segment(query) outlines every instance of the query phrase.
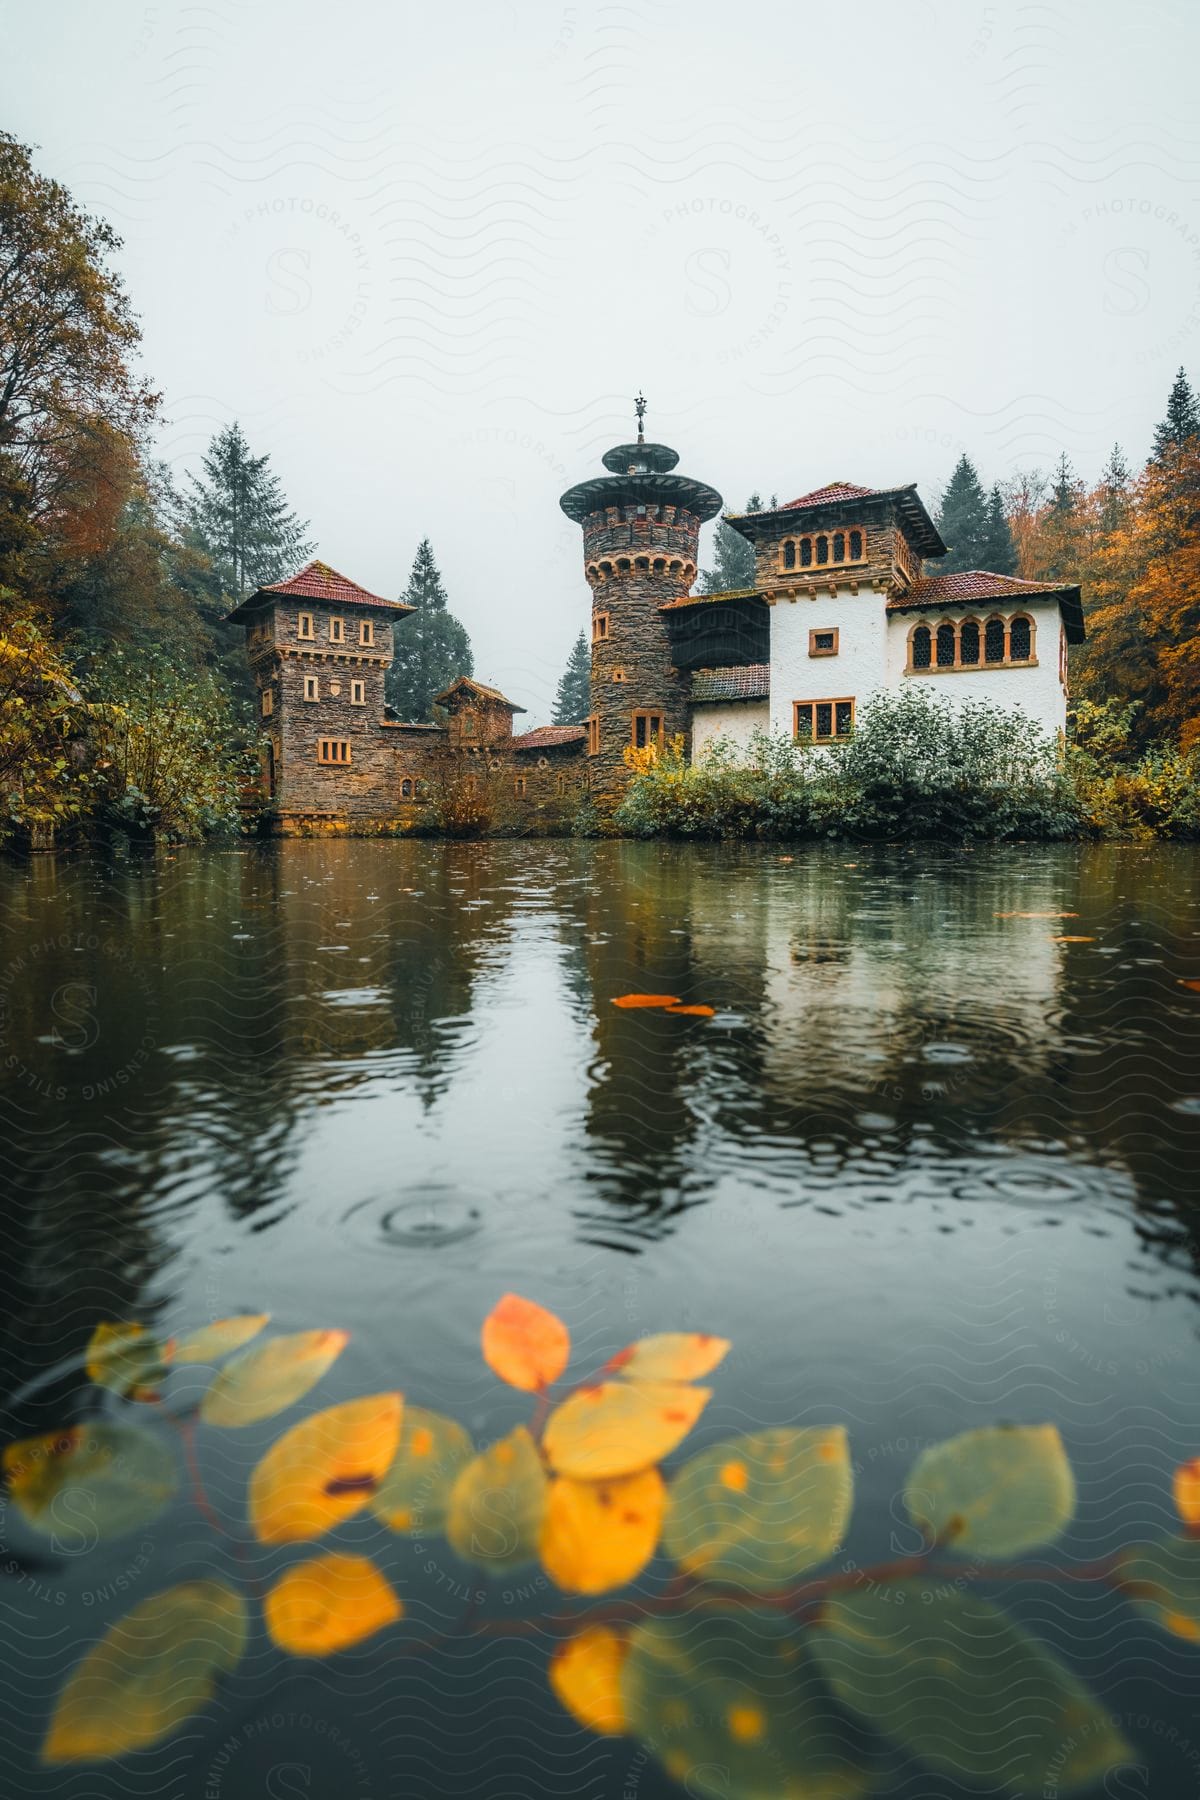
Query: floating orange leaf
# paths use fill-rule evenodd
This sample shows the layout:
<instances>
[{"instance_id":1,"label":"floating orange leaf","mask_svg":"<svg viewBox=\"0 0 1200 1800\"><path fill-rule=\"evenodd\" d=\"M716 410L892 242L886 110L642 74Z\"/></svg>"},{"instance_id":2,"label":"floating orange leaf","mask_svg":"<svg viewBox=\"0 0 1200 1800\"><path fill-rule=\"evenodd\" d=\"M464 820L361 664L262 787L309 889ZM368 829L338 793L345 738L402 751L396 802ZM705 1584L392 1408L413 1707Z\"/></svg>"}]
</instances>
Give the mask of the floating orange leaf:
<instances>
[{"instance_id":1,"label":"floating orange leaf","mask_svg":"<svg viewBox=\"0 0 1200 1800\"><path fill-rule=\"evenodd\" d=\"M544 1452L555 1472L582 1480L604 1481L650 1467L675 1449L695 1423L710 1396L710 1390L669 1381L621 1380L587 1387L569 1396L549 1417L543 1439Z\"/></svg>"},{"instance_id":2,"label":"floating orange leaf","mask_svg":"<svg viewBox=\"0 0 1200 1800\"><path fill-rule=\"evenodd\" d=\"M384 1393L336 1405L300 1421L282 1436L261 1459L251 1477L249 1499L250 1523L259 1542L274 1544L301 1541L320 1536L333 1525L358 1513L376 1492L395 1455L399 1438L403 1404L401 1394Z\"/></svg>"},{"instance_id":3,"label":"floating orange leaf","mask_svg":"<svg viewBox=\"0 0 1200 1800\"><path fill-rule=\"evenodd\" d=\"M730 1341L707 1333L662 1333L645 1337L630 1345L611 1359L606 1368L627 1378L683 1382L695 1380L711 1372L730 1350Z\"/></svg>"},{"instance_id":4,"label":"floating orange leaf","mask_svg":"<svg viewBox=\"0 0 1200 1800\"><path fill-rule=\"evenodd\" d=\"M342 1330L314 1330L281 1336L246 1352L227 1365L204 1397L199 1414L204 1423L236 1429L275 1415L306 1395L342 1352L350 1336Z\"/></svg>"},{"instance_id":5,"label":"floating orange leaf","mask_svg":"<svg viewBox=\"0 0 1200 1800\"><path fill-rule=\"evenodd\" d=\"M1059 943L1089 943L1097 941L1093 936L1075 935L1056 935L1052 937L1051 941Z\"/></svg>"},{"instance_id":6,"label":"floating orange leaf","mask_svg":"<svg viewBox=\"0 0 1200 1800\"><path fill-rule=\"evenodd\" d=\"M294 1655L323 1655L343 1650L402 1618L403 1607L382 1574L366 1558L332 1553L305 1562L289 1570L267 1594L263 1608L269 1636L278 1647Z\"/></svg>"},{"instance_id":7,"label":"floating orange leaf","mask_svg":"<svg viewBox=\"0 0 1200 1800\"><path fill-rule=\"evenodd\" d=\"M1173 1493L1175 1505L1180 1518L1189 1526L1200 1526L1200 1458L1195 1458L1176 1469L1173 1480Z\"/></svg>"},{"instance_id":8,"label":"floating orange leaf","mask_svg":"<svg viewBox=\"0 0 1200 1800\"><path fill-rule=\"evenodd\" d=\"M270 1321L270 1314L263 1313L256 1315L242 1315L212 1322L187 1336L178 1343L175 1352L175 1361L186 1364L210 1363L241 1348L259 1334Z\"/></svg>"},{"instance_id":9,"label":"floating orange leaf","mask_svg":"<svg viewBox=\"0 0 1200 1800\"><path fill-rule=\"evenodd\" d=\"M594 1626L586 1628L561 1646L550 1661L548 1673L551 1686L561 1705L586 1729L601 1735L620 1735L628 1729L620 1694L620 1674L627 1652L627 1640L606 1627Z\"/></svg>"},{"instance_id":10,"label":"floating orange leaf","mask_svg":"<svg viewBox=\"0 0 1200 1800\"><path fill-rule=\"evenodd\" d=\"M1191 991L1196 992L1200 992L1200 978L1179 978L1178 984Z\"/></svg>"},{"instance_id":11,"label":"floating orange leaf","mask_svg":"<svg viewBox=\"0 0 1200 1800\"><path fill-rule=\"evenodd\" d=\"M681 997L662 994L628 994L612 999L612 1005L625 1009L658 1008L674 1007L681 1004Z\"/></svg>"},{"instance_id":12,"label":"floating orange leaf","mask_svg":"<svg viewBox=\"0 0 1200 1800\"><path fill-rule=\"evenodd\" d=\"M651 1559L659 1538L665 1502L665 1487L656 1467L612 1481L580 1481L562 1477L551 1483L539 1546L542 1565L556 1585L570 1593L598 1594L633 1580Z\"/></svg>"},{"instance_id":13,"label":"floating orange leaf","mask_svg":"<svg viewBox=\"0 0 1200 1800\"><path fill-rule=\"evenodd\" d=\"M681 1004L664 1008L669 1013L675 1015L685 1015L701 1017L715 1017L715 1008L702 1004Z\"/></svg>"},{"instance_id":14,"label":"floating orange leaf","mask_svg":"<svg viewBox=\"0 0 1200 1800\"><path fill-rule=\"evenodd\" d=\"M481 1335L482 1351L485 1362L500 1379L523 1391L540 1392L562 1374L570 1355L570 1339L567 1327L557 1316L533 1302L510 1292L503 1296L484 1321Z\"/></svg>"},{"instance_id":15,"label":"floating orange leaf","mask_svg":"<svg viewBox=\"0 0 1200 1800\"><path fill-rule=\"evenodd\" d=\"M450 1545L462 1559L495 1572L506 1571L535 1559L546 1503L548 1480L536 1445L526 1427L517 1427L506 1437L475 1457L460 1472L449 1497L445 1530Z\"/></svg>"},{"instance_id":16,"label":"floating orange leaf","mask_svg":"<svg viewBox=\"0 0 1200 1800\"><path fill-rule=\"evenodd\" d=\"M90 1380L129 1399L148 1402L158 1398L158 1386L166 1376L172 1348L148 1333L142 1324L131 1322L100 1322L93 1331L86 1350L86 1372Z\"/></svg>"},{"instance_id":17,"label":"floating orange leaf","mask_svg":"<svg viewBox=\"0 0 1200 1800\"><path fill-rule=\"evenodd\" d=\"M995 912L993 916L999 918L1047 919L1056 919L1075 918L1079 916L1077 912L1054 910L1050 911L1003 911Z\"/></svg>"}]
</instances>

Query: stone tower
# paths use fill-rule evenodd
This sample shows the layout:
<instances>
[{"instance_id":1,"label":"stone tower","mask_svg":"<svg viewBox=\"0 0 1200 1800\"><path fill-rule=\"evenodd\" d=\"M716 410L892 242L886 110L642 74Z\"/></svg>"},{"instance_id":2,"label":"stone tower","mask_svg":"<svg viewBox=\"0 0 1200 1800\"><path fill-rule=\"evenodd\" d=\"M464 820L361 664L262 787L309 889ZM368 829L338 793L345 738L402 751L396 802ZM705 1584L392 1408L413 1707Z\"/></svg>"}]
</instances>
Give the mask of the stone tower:
<instances>
[{"instance_id":1,"label":"stone tower","mask_svg":"<svg viewBox=\"0 0 1200 1800\"><path fill-rule=\"evenodd\" d=\"M721 496L708 485L673 472L680 458L671 447L644 441L644 400L638 395L638 441L611 448L602 459L609 474L579 483L560 497L563 511L582 526L586 577L592 592L591 712L588 745L592 792L599 798L617 796L627 780L624 749L688 733L689 675L675 667L662 606L687 594L696 580L699 527L721 509Z\"/></svg>"}]
</instances>

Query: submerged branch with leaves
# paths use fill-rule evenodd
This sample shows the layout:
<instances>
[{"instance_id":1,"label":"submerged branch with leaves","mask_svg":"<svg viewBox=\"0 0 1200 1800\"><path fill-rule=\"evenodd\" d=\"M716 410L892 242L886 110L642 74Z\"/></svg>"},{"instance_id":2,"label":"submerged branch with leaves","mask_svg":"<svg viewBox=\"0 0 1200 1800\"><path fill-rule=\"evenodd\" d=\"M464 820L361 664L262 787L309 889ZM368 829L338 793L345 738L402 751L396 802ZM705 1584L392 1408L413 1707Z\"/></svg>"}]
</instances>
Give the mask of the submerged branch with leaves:
<instances>
[{"instance_id":1,"label":"submerged branch with leaves","mask_svg":"<svg viewBox=\"0 0 1200 1800\"><path fill-rule=\"evenodd\" d=\"M1178 1639L1200 1642L1200 1459L1178 1470L1173 1491L1183 1530L1082 1567L1012 1561L1057 1540L1075 1515L1075 1479L1055 1425L1013 1425L971 1430L922 1452L902 1496L923 1543L917 1554L819 1574L846 1538L855 1485L844 1426L775 1427L710 1444L665 1479L660 1469L701 1418L729 1342L700 1332L654 1334L617 1351L598 1372L555 1397L572 1351L568 1326L537 1303L509 1293L483 1321L481 1353L494 1375L532 1398L532 1418L480 1451L459 1423L390 1391L349 1400L303 1417L271 1445L250 1474L246 1535L223 1524L204 1487L193 1429L243 1430L300 1403L346 1349L347 1332L314 1330L264 1338L266 1314L220 1320L177 1342L161 1342L138 1324L102 1324L91 1338L86 1372L119 1409L111 1416L9 1445L2 1459L13 1509L33 1534L50 1534L61 1496L84 1488L100 1538L142 1529L178 1495L181 1474L171 1440L138 1418L149 1407L177 1426L196 1506L239 1547L309 1545L368 1510L392 1533L419 1539L440 1533L461 1561L496 1577L536 1563L562 1593L589 1600L628 1587L661 1552L677 1571L657 1592L509 1621L469 1612L457 1632L560 1639L547 1667L550 1688L580 1726L596 1735L633 1735L688 1792L721 1800L845 1800L879 1790L896 1751L990 1791L1030 1795L1083 1788L1133 1755L1102 1704L1052 1651L974 1589L983 1582L1093 1583L1121 1594L1136 1611ZM225 1579L195 1579L156 1593L111 1627L77 1667L59 1697L42 1752L51 1765L118 1757L164 1739L206 1706L246 1652L252 1616L246 1595ZM293 1656L328 1656L404 1623L403 1600L371 1558L331 1551L295 1562L258 1598L271 1642ZM191 1421L172 1416L163 1397L174 1368L223 1362ZM398 1646L429 1655L456 1635L449 1632Z\"/></svg>"}]
</instances>

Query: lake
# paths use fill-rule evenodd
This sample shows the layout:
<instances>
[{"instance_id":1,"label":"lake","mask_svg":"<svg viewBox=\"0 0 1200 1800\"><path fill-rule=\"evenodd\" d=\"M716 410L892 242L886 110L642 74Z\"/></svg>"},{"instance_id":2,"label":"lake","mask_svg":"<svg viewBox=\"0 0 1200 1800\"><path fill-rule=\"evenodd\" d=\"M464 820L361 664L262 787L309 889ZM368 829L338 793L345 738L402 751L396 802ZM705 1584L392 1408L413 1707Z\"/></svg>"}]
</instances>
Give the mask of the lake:
<instances>
[{"instance_id":1,"label":"lake","mask_svg":"<svg viewBox=\"0 0 1200 1800\"><path fill-rule=\"evenodd\" d=\"M48 859L1 869L0 1065L4 1076L4 1442L130 1416L173 1446L211 1374L177 1366L154 1405L123 1399L85 1374L85 1347L99 1321L138 1321L165 1341L232 1314L270 1313L272 1334L338 1327L351 1339L309 1396L274 1419L235 1430L189 1426L194 1472L150 1522L111 1538L97 1530L84 1483L40 1532L10 1502L3 1512L4 1728L16 1792L102 1797L582 1796L603 1800L756 1792L935 1799L990 1790L823 1698L859 1775L741 1772L774 1732L778 1692L734 1709L726 1760L705 1733L655 1757L637 1736L585 1732L553 1696L545 1675L563 1610L656 1609L697 1632L699 1682L708 1630L661 1554L629 1585L590 1602L561 1595L536 1562L501 1573L470 1565L433 1532L404 1537L360 1511L318 1546L284 1552L246 1539L246 1481L270 1444L307 1411L390 1389L458 1420L484 1446L530 1418L530 1396L500 1382L480 1359L480 1324L503 1293L528 1295L570 1327L573 1383L646 1333L709 1332L731 1340L706 1409L663 1472L725 1439L773 1428L846 1427L855 1498L845 1535L813 1574L856 1594L855 1571L915 1555L921 1541L902 1499L911 1466L943 1439L997 1424L1057 1426L1074 1472L1078 1500L1066 1530L1007 1569L966 1558L945 1590L992 1600L1085 1685L1123 1749L1084 1791L1169 1798L1200 1793L1199 1645L1160 1628L1092 1566L1176 1530L1171 1472L1200 1451L1196 1340L1200 1226L1200 851L1167 847L676 847L640 843L294 842L113 861ZM124 1615L171 1585L211 1579L247 1593L250 1631L242 1661L171 1735L117 1760L38 1765L55 1698L81 1657ZM287 1656L263 1631L260 1597L292 1560L334 1548L374 1559L403 1602L404 1619L334 1656ZM1042 1752L1022 1791L1058 1794L1064 1761ZM611 1004L627 994L671 995L713 1016ZM1019 1716L1039 1714L1035 1679Z\"/></svg>"}]
</instances>

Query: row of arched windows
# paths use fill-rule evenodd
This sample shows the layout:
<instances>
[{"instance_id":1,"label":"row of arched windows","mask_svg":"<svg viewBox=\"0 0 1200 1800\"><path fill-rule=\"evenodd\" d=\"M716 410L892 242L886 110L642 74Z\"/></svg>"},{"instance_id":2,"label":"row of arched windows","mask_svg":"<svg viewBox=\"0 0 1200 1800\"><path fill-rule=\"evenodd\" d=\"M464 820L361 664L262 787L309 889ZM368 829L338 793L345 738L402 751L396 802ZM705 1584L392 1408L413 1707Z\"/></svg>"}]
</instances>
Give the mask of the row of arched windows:
<instances>
[{"instance_id":1,"label":"row of arched windows","mask_svg":"<svg viewBox=\"0 0 1200 1800\"><path fill-rule=\"evenodd\" d=\"M848 529L785 540L781 550L782 567L786 570L844 564L864 560L866 553L866 534L862 528Z\"/></svg>"},{"instance_id":2,"label":"row of arched windows","mask_svg":"<svg viewBox=\"0 0 1200 1800\"><path fill-rule=\"evenodd\" d=\"M690 585L697 576L696 563L680 558L638 556L634 558L625 557L607 558L587 565L586 574L590 584L615 576L626 577L634 573L640 576L647 576L652 572L655 577L662 578L669 575L673 581L685 581Z\"/></svg>"},{"instance_id":3,"label":"row of arched windows","mask_svg":"<svg viewBox=\"0 0 1200 1800\"><path fill-rule=\"evenodd\" d=\"M1017 615L1010 618L994 615L983 621L969 618L958 621L944 621L935 627L923 624L916 624L909 633L909 670L928 671L1028 663L1034 660L1035 632L1033 622L1027 615Z\"/></svg>"}]
</instances>

